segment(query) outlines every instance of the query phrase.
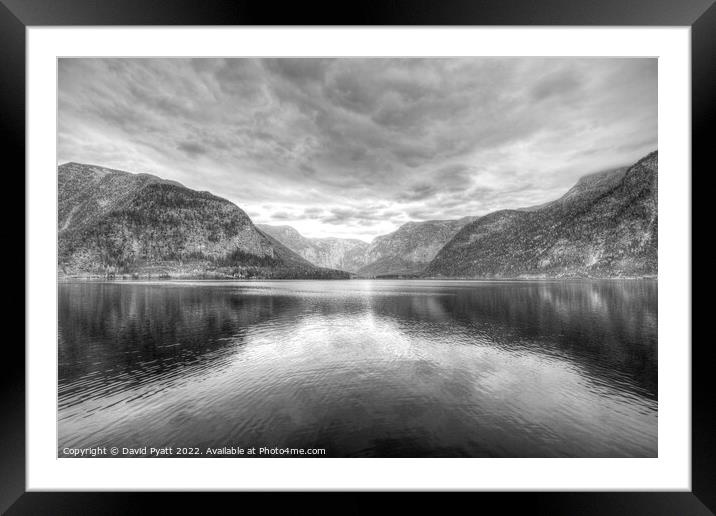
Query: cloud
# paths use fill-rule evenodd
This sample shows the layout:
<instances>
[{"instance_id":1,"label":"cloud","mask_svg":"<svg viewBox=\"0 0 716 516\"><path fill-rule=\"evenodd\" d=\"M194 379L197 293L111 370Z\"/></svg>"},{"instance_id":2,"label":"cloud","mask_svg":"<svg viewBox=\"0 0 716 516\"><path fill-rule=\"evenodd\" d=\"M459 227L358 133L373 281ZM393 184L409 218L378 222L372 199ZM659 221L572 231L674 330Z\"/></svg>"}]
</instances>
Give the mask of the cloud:
<instances>
[{"instance_id":1,"label":"cloud","mask_svg":"<svg viewBox=\"0 0 716 516\"><path fill-rule=\"evenodd\" d=\"M324 210L321 208L308 208L304 210L303 215L304 218L313 218L311 219L319 218L324 214Z\"/></svg>"},{"instance_id":2,"label":"cloud","mask_svg":"<svg viewBox=\"0 0 716 516\"><path fill-rule=\"evenodd\" d=\"M542 79L530 90L530 94L533 100L538 101L553 97L562 98L577 91L581 85L580 77L571 69L567 69L553 73Z\"/></svg>"},{"instance_id":3,"label":"cloud","mask_svg":"<svg viewBox=\"0 0 716 516\"><path fill-rule=\"evenodd\" d=\"M285 211L279 211L271 214L271 218L274 220L283 220L281 221L291 220L296 218L296 215L292 213Z\"/></svg>"},{"instance_id":4,"label":"cloud","mask_svg":"<svg viewBox=\"0 0 716 516\"><path fill-rule=\"evenodd\" d=\"M178 149L183 151L188 154L192 155L205 154L209 151L207 148L195 142L180 142L177 146Z\"/></svg>"},{"instance_id":5,"label":"cloud","mask_svg":"<svg viewBox=\"0 0 716 516\"><path fill-rule=\"evenodd\" d=\"M558 197L585 173L633 162L654 148L657 140L657 72L656 59L558 58L419 58L164 59L74 58L59 60L58 161L88 162L136 172L149 172L228 198L263 222L288 222L309 235L373 237L409 220L442 219L543 202Z\"/></svg>"}]
</instances>

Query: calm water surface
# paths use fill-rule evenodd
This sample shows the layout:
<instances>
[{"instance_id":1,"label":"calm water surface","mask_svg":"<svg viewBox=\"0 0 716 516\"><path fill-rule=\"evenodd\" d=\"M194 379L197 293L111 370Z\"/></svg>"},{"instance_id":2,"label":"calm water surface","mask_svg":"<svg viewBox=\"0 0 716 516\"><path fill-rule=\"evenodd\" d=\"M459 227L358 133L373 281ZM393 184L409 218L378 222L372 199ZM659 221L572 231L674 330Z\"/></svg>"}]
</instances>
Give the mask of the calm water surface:
<instances>
[{"instance_id":1,"label":"calm water surface","mask_svg":"<svg viewBox=\"0 0 716 516\"><path fill-rule=\"evenodd\" d=\"M59 456L65 447L113 446L262 447L325 448L328 457L364 456L575 457L654 457L657 453L657 285L655 281L544 282L383 281L328 281L60 283L59 288Z\"/></svg>"}]
</instances>

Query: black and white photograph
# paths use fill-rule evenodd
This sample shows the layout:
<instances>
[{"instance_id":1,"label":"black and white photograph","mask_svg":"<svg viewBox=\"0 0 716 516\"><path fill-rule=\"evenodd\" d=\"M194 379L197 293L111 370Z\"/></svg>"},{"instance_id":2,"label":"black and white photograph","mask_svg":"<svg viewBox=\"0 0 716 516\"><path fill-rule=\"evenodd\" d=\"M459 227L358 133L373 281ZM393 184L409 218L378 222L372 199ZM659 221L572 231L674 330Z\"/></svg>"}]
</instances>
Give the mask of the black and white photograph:
<instances>
[{"instance_id":1,"label":"black and white photograph","mask_svg":"<svg viewBox=\"0 0 716 516\"><path fill-rule=\"evenodd\" d=\"M658 457L658 59L651 57L343 57L197 58L67 57L57 59L57 457L68 458L405 458Z\"/></svg>"}]
</instances>

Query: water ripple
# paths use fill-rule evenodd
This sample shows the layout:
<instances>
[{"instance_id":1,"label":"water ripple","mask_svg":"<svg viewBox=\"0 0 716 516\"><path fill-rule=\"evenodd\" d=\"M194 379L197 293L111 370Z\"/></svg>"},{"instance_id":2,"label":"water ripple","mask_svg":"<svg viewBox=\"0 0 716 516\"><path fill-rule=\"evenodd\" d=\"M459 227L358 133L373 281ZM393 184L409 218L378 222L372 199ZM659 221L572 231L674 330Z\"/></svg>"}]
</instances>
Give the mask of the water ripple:
<instances>
[{"instance_id":1,"label":"water ripple","mask_svg":"<svg viewBox=\"0 0 716 516\"><path fill-rule=\"evenodd\" d=\"M577 456L584 457L655 456L657 448L656 335L656 282L561 282L317 281L259 282L75 283L59 285L59 446L278 446L323 447L330 456Z\"/></svg>"}]
</instances>

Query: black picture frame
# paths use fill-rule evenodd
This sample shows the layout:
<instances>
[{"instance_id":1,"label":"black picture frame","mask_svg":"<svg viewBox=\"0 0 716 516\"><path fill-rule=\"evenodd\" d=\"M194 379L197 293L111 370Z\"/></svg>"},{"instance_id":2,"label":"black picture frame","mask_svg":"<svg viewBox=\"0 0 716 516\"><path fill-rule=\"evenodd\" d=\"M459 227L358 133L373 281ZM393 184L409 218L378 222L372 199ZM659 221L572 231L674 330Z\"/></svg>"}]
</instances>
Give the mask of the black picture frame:
<instances>
[{"instance_id":1,"label":"black picture frame","mask_svg":"<svg viewBox=\"0 0 716 516\"><path fill-rule=\"evenodd\" d=\"M29 26L98 25L428 25L691 26L692 63L692 169L707 174L711 168L709 127L716 122L716 7L713 0L547 0L443 0L437 3L426 0L341 3L294 2L279 6L272 2L213 0L0 0L0 95L3 156L6 174L13 176L24 192L25 146L25 29ZM692 350L692 492L487 493L471 494L479 499L467 502L476 507L499 506L502 512L518 509L540 514L598 514L703 515L716 513L716 425L713 415L716 402L711 374L712 365L709 339L694 340ZM159 503L163 513L175 506L187 510L207 507L206 494L166 493L25 493L25 353L18 340L6 337L3 350L4 366L0 379L3 421L0 425L0 510L9 514L128 514L151 510L151 503ZM372 496L351 493L340 502L341 512L362 512L383 501ZM316 501L296 493L280 502L294 508L306 507L317 513ZM269 493L250 495L265 508L271 508L278 502ZM419 495L415 500L425 509L425 500ZM689 347L689 341L669 344ZM224 493L222 499L236 495Z\"/></svg>"}]
</instances>

